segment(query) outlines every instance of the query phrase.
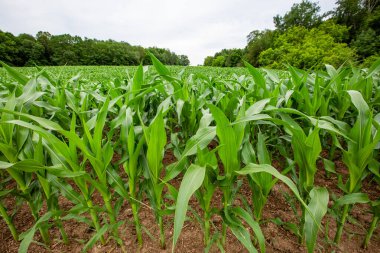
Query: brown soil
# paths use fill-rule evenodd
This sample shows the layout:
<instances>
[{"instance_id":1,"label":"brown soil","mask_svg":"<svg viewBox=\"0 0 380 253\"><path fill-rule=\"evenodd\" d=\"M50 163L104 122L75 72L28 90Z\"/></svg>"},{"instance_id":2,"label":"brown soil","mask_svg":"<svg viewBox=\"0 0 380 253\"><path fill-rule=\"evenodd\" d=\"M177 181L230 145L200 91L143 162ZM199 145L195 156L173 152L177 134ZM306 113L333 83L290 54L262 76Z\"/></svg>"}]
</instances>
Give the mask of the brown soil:
<instances>
[{"instance_id":1,"label":"brown soil","mask_svg":"<svg viewBox=\"0 0 380 253\"><path fill-rule=\"evenodd\" d=\"M297 220L291 207L285 199L284 194L290 192L284 184L278 183L273 188L264 211L261 227L266 239L267 252L306 252L306 248L298 243L297 237L289 231L282 227L274 224L270 220L279 217L284 222L293 222ZM368 249L362 249L361 245L372 217L368 205L356 205L351 212L351 217L355 219L358 224L354 225L347 221L340 246L332 244L336 229L336 222L330 215L326 215L322 223L329 228L319 235L316 252L377 252L380 247L380 228L375 231ZM173 232L173 215L165 217L167 248L164 250L160 249L158 240L159 233L153 213L148 206L149 202L146 198L144 202L147 206L141 206L140 213L140 218L145 231L143 235L143 246L139 250L132 221L132 212L128 204L124 203L118 219L126 222L118 229L127 252L171 252L171 243ZM64 227L70 239L70 243L66 245L62 243L58 229L54 227L49 230L52 240L51 244L48 248L32 242L28 252L36 252L40 253L47 252L80 252L84 245L91 237L93 232L86 224L77 222L73 220L64 221ZM203 234L200 224L193 218L191 221L186 221L180 237L176 246L176 252L203 252ZM0 252L17 252L19 243L14 241L4 221L0 218ZM327 187L331 193L339 196L343 193L337 186L337 177L333 175L328 179L325 175L322 163L319 163L320 168L316 176L316 185ZM16 214L14 221L19 232L25 231L33 225L33 219L27 205L23 205ZM225 247L226 252L248 252L233 235L229 230ZM123 252L122 248L117 245L115 241L111 240L104 245L97 243L90 252ZM369 181L364 181L363 191L369 195L372 200L380 197L380 191L379 186ZM244 180L240 193L250 201L251 192L248 183ZM169 164L176 160L172 152L168 151L165 155L164 164ZM65 211L72 207L71 203L62 197L59 202L61 206ZM217 229L221 227L222 219L218 216L214 216L212 220ZM345 173L346 169L341 161L336 161L337 171ZM196 199L192 197L190 204L197 212L201 213ZM9 198L4 201L9 210L15 204L15 199ZM217 191L214 197L213 203L221 203L221 193ZM180 184L180 176L171 183L178 188ZM41 238L38 231L33 240L41 242ZM94 196L94 202L102 203L100 196ZM209 252L219 252L218 246L213 246ZM274 161L274 166L278 168L280 163Z\"/></svg>"}]
</instances>

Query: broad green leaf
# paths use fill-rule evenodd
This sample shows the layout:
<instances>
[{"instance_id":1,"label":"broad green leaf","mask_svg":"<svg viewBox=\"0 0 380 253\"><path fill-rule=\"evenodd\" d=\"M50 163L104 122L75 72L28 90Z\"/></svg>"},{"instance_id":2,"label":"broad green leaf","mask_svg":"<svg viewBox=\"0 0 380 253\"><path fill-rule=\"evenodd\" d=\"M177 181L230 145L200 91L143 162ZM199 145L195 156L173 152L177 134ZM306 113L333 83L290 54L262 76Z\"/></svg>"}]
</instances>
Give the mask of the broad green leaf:
<instances>
[{"instance_id":1,"label":"broad green leaf","mask_svg":"<svg viewBox=\"0 0 380 253\"><path fill-rule=\"evenodd\" d=\"M212 115L209 111L208 109L204 110L202 108L202 115L203 115L200 121L199 125L199 129L204 127L208 127L212 121L213 120Z\"/></svg>"},{"instance_id":2,"label":"broad green leaf","mask_svg":"<svg viewBox=\"0 0 380 253\"><path fill-rule=\"evenodd\" d=\"M237 239L241 242L250 253L257 253L257 251L253 244L252 243L250 234L246 229L246 228L241 225L237 225L231 224L228 226Z\"/></svg>"},{"instance_id":3,"label":"broad green leaf","mask_svg":"<svg viewBox=\"0 0 380 253\"><path fill-rule=\"evenodd\" d=\"M270 174L280 180L288 186L295 195L296 197L306 209L307 209L309 213L310 211L307 206L303 199L302 199L296 186L289 178L283 175L270 165L264 164L256 164L250 163L245 167L241 170L235 172L238 174L245 175L247 175L255 173L265 172Z\"/></svg>"},{"instance_id":4,"label":"broad green leaf","mask_svg":"<svg viewBox=\"0 0 380 253\"><path fill-rule=\"evenodd\" d=\"M0 108L0 112L4 112L9 113L27 118L32 120L36 122L46 129L58 131L63 131L63 129L60 125L55 122L39 117L38 117L24 113L17 112L15 111L11 111L3 109Z\"/></svg>"},{"instance_id":5,"label":"broad green leaf","mask_svg":"<svg viewBox=\"0 0 380 253\"><path fill-rule=\"evenodd\" d=\"M325 65L326 69L328 73L331 78L335 77L337 75L337 71L332 65L326 64Z\"/></svg>"},{"instance_id":6,"label":"broad green leaf","mask_svg":"<svg viewBox=\"0 0 380 253\"><path fill-rule=\"evenodd\" d=\"M369 113L369 109L368 105L364 99L361 93L355 90L349 90L347 91L351 98L351 100L352 102L359 112L359 114L363 115L367 115Z\"/></svg>"},{"instance_id":7,"label":"broad green leaf","mask_svg":"<svg viewBox=\"0 0 380 253\"><path fill-rule=\"evenodd\" d=\"M192 155L196 153L198 148L201 149L205 148L214 138L216 134L216 127L206 127L198 129L197 133L193 136L186 142L186 146L184 150L181 155L181 157L186 157Z\"/></svg>"},{"instance_id":8,"label":"broad green leaf","mask_svg":"<svg viewBox=\"0 0 380 253\"><path fill-rule=\"evenodd\" d=\"M376 60L372 65L368 71L367 77L370 77L377 73L380 69L380 58Z\"/></svg>"},{"instance_id":9,"label":"broad green leaf","mask_svg":"<svg viewBox=\"0 0 380 253\"><path fill-rule=\"evenodd\" d=\"M341 197L335 201L335 205L337 206L350 205L358 203L366 203L370 202L370 200L367 194L363 193L350 193L352 194L348 194Z\"/></svg>"},{"instance_id":10,"label":"broad green leaf","mask_svg":"<svg viewBox=\"0 0 380 253\"><path fill-rule=\"evenodd\" d=\"M263 99L256 102L251 106L247 109L245 114L246 116L250 116L261 113L262 111L265 107L270 101L272 99L266 98L268 99Z\"/></svg>"},{"instance_id":11,"label":"broad green leaf","mask_svg":"<svg viewBox=\"0 0 380 253\"><path fill-rule=\"evenodd\" d=\"M0 169L13 169L26 172L35 172L44 169L49 169L49 167L47 167L41 164L37 161L32 159L26 159L15 163L9 163L1 161L0 162ZM57 169L59 168L54 168Z\"/></svg>"},{"instance_id":12,"label":"broad green leaf","mask_svg":"<svg viewBox=\"0 0 380 253\"><path fill-rule=\"evenodd\" d=\"M247 122L254 121L265 120L269 120L272 118L269 115L265 114L254 114L256 115L246 116L242 117L237 119L237 120L230 124L233 125Z\"/></svg>"},{"instance_id":13,"label":"broad green leaf","mask_svg":"<svg viewBox=\"0 0 380 253\"><path fill-rule=\"evenodd\" d=\"M257 69L247 62L244 62L246 67L252 76L255 82L259 87L264 88L265 88L266 82L265 84L265 80L263 76L258 69Z\"/></svg>"},{"instance_id":14,"label":"broad green leaf","mask_svg":"<svg viewBox=\"0 0 380 253\"><path fill-rule=\"evenodd\" d=\"M17 104L16 101L15 93L14 92L5 99L7 99L5 105L4 109L10 112L11 113L5 113L3 112L1 116L1 121L4 122L14 119L14 115L12 113L15 109ZM0 134L7 144L12 146L12 137L14 129L13 125L7 124L9 125L0 125Z\"/></svg>"},{"instance_id":15,"label":"broad green leaf","mask_svg":"<svg viewBox=\"0 0 380 253\"><path fill-rule=\"evenodd\" d=\"M267 149L265 142L265 136L260 132L258 133L257 152L257 157L260 164L271 164L271 160L270 155Z\"/></svg>"},{"instance_id":16,"label":"broad green leaf","mask_svg":"<svg viewBox=\"0 0 380 253\"><path fill-rule=\"evenodd\" d=\"M315 247L318 233L319 229L322 219L326 213L329 199L329 194L326 188L315 187L309 192L310 199L308 207L311 212L312 216L308 213L305 213L305 218L304 229L305 239L307 247L309 253L313 252Z\"/></svg>"},{"instance_id":17,"label":"broad green leaf","mask_svg":"<svg viewBox=\"0 0 380 253\"><path fill-rule=\"evenodd\" d=\"M197 165L193 164L187 169L180 186L176 203L174 222L174 226L173 243L172 252L174 252L175 245L177 241L184 223L186 215L188 208L188 203L191 197L198 188L202 185L205 175L205 168Z\"/></svg>"},{"instance_id":18,"label":"broad green leaf","mask_svg":"<svg viewBox=\"0 0 380 253\"><path fill-rule=\"evenodd\" d=\"M336 174L335 168L335 164L334 162L327 159L323 159L323 161L325 169L327 172Z\"/></svg>"},{"instance_id":19,"label":"broad green leaf","mask_svg":"<svg viewBox=\"0 0 380 253\"><path fill-rule=\"evenodd\" d=\"M238 161L238 149L237 145L236 140L236 134L229 121L223 112L217 107L209 103L209 107L216 123L216 132L219 139L219 143L221 146L218 152L219 156L222 161L227 177L231 176L234 170L236 170L240 168Z\"/></svg>"},{"instance_id":20,"label":"broad green leaf","mask_svg":"<svg viewBox=\"0 0 380 253\"><path fill-rule=\"evenodd\" d=\"M143 68L141 64L140 64L137 69L133 78L132 87L131 89L133 93L134 96L136 92L140 90L144 81L144 77Z\"/></svg>"},{"instance_id":21,"label":"broad green leaf","mask_svg":"<svg viewBox=\"0 0 380 253\"><path fill-rule=\"evenodd\" d=\"M11 77L12 77L21 84L24 85L28 82L29 79L25 76L19 72L12 68L6 64L4 62L0 61L0 64L4 67Z\"/></svg>"},{"instance_id":22,"label":"broad green leaf","mask_svg":"<svg viewBox=\"0 0 380 253\"><path fill-rule=\"evenodd\" d=\"M150 52L148 52L149 55L155 68L159 74L166 77L170 77L171 76L170 72L165 65L164 65Z\"/></svg>"},{"instance_id":23,"label":"broad green leaf","mask_svg":"<svg viewBox=\"0 0 380 253\"><path fill-rule=\"evenodd\" d=\"M96 149L92 151L96 154L96 157L100 160L103 155L102 152L101 146L102 144L103 130L106 123L106 122L108 111L109 100L108 97L97 115L96 125L95 126L93 136L93 143L94 141L93 147Z\"/></svg>"},{"instance_id":24,"label":"broad green leaf","mask_svg":"<svg viewBox=\"0 0 380 253\"><path fill-rule=\"evenodd\" d=\"M148 148L147 153L147 158L149 169L153 177L153 179L157 184L162 166L162 161L164 149L167 141L165 127L162 112L159 112L154 120L149 127L149 140L147 143Z\"/></svg>"},{"instance_id":25,"label":"broad green leaf","mask_svg":"<svg viewBox=\"0 0 380 253\"><path fill-rule=\"evenodd\" d=\"M265 238L260 227L259 223L254 220L249 214L249 213L240 207L237 207L233 209L233 213L234 212L242 218L252 229L256 236L256 238L259 244L260 250L263 253L266 251L265 242Z\"/></svg>"}]
</instances>

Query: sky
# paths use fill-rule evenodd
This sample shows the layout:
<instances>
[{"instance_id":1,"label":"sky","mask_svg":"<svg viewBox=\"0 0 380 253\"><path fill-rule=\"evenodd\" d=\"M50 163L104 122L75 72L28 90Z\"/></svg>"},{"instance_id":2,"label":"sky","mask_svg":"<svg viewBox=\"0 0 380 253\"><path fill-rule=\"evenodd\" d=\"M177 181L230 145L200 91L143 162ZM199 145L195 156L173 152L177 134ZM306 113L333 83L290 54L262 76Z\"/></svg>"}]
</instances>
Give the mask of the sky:
<instances>
[{"instance_id":1,"label":"sky","mask_svg":"<svg viewBox=\"0 0 380 253\"><path fill-rule=\"evenodd\" d=\"M301 1L291 0L175 0L53 0L0 0L0 29L15 34L26 33L34 35L39 31L47 31L54 35L63 34L79 35L83 37L107 40L125 41L133 45L140 45L144 47L149 47L153 46L167 48L178 54L184 54L189 57L191 65L203 64L204 57L214 54L224 48L242 48L246 46L246 37L252 30L274 29L273 17L278 14L282 15L289 11L292 5ZM325 12L334 9L336 0L320 0L321 11Z\"/></svg>"}]
</instances>

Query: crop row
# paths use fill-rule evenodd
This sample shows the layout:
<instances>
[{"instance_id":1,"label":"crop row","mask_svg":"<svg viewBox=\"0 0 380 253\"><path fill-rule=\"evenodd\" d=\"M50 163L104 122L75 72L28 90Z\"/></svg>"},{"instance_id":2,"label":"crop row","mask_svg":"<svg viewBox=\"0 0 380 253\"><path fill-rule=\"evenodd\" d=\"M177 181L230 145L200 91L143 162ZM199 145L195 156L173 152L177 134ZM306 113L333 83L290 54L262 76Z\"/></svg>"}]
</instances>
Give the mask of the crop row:
<instances>
[{"instance_id":1,"label":"crop row","mask_svg":"<svg viewBox=\"0 0 380 253\"><path fill-rule=\"evenodd\" d=\"M214 242L223 248L228 229L250 252L265 252L265 239L260 226L268 197L274 185L281 181L292 191L300 206L299 222L292 227L301 243L305 243L308 252L313 252L319 231L323 231L321 221L328 211L338 222L334 242L339 243L352 207L358 203L366 203L372 207L373 220L362 245L367 246L377 225L380 214L379 200L372 200L361 190L363 180L370 178L379 184L380 98L380 60L369 69L344 68L335 69L327 64L326 71L308 72L289 67L287 71L259 70L246 63L247 75L233 75L227 78L220 78L203 74L173 74L151 54L155 72L139 66L131 77L119 78L106 82L81 82L75 78L67 81L52 77L45 69L39 69L30 78L3 64L4 68L14 80L1 79L0 94L0 212L15 240L22 240L18 252L26 252L36 232L40 233L44 244L50 245L49 228L59 228L63 242L68 243L68 237L62 223L70 218L85 223L96 231L83 248L85 252L99 241L114 240L125 250L118 229L124 222L117 219L125 201L131 206L137 241L143 245L142 229L139 213L145 195L149 200L149 207L153 210L160 233L160 246L166 248L164 217L174 214L173 252L189 210L188 202L194 195L202 212L200 221L204 232L205 250ZM13 222L14 211L3 203L11 195L22 203L27 203L34 220L33 227L20 235ZM318 160L323 160L326 175L337 174L343 195L332 198L329 188L314 186ZM242 178L247 178L253 198L240 206L235 203ZM348 170L348 178L335 171L332 159L339 155ZM173 151L176 162L163 166L164 153L169 149ZM273 156L283 157L283 170L278 170L271 166ZM69 210L64 210L59 203L60 196L66 198L74 206ZM222 193L222 201L218 207L211 203L217 190ZM211 218L216 215L224 220L219 232ZM170 184L180 175L182 179L179 189ZM102 203L97 205L93 200L94 193L101 195ZM321 158L322 150L328 150L328 158ZM47 207L45 212L41 212L44 203Z\"/></svg>"}]
</instances>

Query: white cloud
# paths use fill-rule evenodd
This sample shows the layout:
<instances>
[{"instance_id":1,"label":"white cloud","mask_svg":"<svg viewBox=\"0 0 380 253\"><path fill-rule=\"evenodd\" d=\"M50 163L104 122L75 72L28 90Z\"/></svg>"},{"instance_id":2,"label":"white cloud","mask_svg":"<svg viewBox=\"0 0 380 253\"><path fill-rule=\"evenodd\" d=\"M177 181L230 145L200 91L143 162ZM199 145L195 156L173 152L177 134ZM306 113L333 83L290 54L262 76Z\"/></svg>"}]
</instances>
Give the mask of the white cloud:
<instances>
[{"instance_id":1,"label":"white cloud","mask_svg":"<svg viewBox=\"0 0 380 253\"><path fill-rule=\"evenodd\" d=\"M0 29L16 34L23 33L29 33L34 35L39 31L48 31L53 34L67 33L91 38L104 39L110 39L126 41L134 45L165 47L179 54L185 54L189 56L192 65L202 64L205 56L211 55L224 48L243 48L246 44L246 35L251 31L257 29L273 28L273 17L277 14L283 14L290 9L294 1L276 0L237 0L233 1L223 0L176 0L165 0L161 1L147 0L64 0L0 0ZM334 8L334 0L323 0L319 2L323 12Z\"/></svg>"}]
</instances>

